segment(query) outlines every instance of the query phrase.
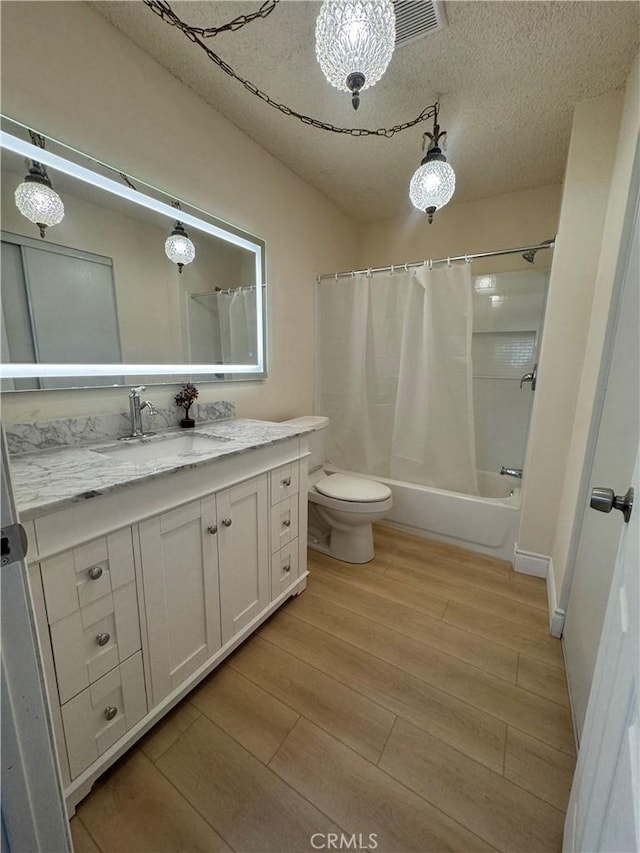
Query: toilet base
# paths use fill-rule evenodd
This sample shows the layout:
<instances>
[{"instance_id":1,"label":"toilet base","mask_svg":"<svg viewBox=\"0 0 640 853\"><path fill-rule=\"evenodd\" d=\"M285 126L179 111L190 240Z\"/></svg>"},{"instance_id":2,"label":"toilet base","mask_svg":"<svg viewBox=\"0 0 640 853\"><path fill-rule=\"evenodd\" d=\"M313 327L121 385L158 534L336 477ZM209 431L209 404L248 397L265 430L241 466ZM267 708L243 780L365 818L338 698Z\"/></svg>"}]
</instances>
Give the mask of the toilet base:
<instances>
[{"instance_id":1,"label":"toilet base","mask_svg":"<svg viewBox=\"0 0 640 853\"><path fill-rule=\"evenodd\" d=\"M309 536L308 547L312 549L341 561L353 564L361 564L369 562L374 559L375 553L374 549L372 524L365 524L346 532L332 529L329 538L324 540Z\"/></svg>"}]
</instances>

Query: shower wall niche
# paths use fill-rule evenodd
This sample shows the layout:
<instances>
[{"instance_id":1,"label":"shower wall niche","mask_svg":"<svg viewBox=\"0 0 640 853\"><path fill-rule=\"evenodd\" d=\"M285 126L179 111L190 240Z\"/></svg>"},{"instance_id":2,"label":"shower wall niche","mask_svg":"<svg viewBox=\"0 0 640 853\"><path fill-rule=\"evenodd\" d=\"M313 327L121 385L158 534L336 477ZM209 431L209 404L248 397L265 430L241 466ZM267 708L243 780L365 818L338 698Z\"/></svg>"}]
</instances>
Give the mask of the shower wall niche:
<instances>
[{"instance_id":1,"label":"shower wall niche","mask_svg":"<svg viewBox=\"0 0 640 853\"><path fill-rule=\"evenodd\" d=\"M534 393L530 383L520 384L521 377L532 370L538 359L548 283L548 269L533 269L521 271L480 275L473 278L473 292L474 310L472 352L473 364L473 386L477 468L486 471L500 471L501 466L522 468L524 459Z\"/></svg>"}]
</instances>

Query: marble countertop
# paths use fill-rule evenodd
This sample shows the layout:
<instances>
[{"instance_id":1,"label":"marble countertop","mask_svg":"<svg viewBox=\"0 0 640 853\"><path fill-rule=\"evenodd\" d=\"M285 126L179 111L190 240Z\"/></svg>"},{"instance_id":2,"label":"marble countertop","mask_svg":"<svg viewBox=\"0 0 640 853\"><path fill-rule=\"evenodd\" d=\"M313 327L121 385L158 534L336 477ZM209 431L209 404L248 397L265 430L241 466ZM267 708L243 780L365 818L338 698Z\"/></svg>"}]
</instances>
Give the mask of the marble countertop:
<instances>
[{"instance_id":1,"label":"marble countertop","mask_svg":"<svg viewBox=\"0 0 640 853\"><path fill-rule=\"evenodd\" d=\"M14 497L21 520L26 521L64 508L75 503L111 493L115 491L255 449L284 441L313 430L304 427L242 418L231 418L200 425L192 430L170 429L144 439L127 442L113 440L82 446L68 447L11 456L11 475ZM141 446L149 447L156 442L163 442L167 452L160 457L144 461L128 460L128 451ZM168 438L181 438L187 435L194 436L195 448L174 453ZM214 446L206 446L206 436L218 439ZM201 435L203 447L197 447Z\"/></svg>"}]
</instances>

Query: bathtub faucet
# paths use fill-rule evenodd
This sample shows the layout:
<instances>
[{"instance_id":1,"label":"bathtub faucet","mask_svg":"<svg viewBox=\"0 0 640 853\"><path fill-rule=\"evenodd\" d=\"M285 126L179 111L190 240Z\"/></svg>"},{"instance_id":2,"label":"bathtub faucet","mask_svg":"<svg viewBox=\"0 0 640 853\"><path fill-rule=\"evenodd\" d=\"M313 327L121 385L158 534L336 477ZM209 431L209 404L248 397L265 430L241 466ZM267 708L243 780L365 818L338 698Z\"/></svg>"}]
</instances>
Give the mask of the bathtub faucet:
<instances>
[{"instance_id":1,"label":"bathtub faucet","mask_svg":"<svg viewBox=\"0 0 640 853\"><path fill-rule=\"evenodd\" d=\"M515 468L510 468L503 466L502 467L499 475L506 475L522 479L523 471L524 470Z\"/></svg>"}]
</instances>

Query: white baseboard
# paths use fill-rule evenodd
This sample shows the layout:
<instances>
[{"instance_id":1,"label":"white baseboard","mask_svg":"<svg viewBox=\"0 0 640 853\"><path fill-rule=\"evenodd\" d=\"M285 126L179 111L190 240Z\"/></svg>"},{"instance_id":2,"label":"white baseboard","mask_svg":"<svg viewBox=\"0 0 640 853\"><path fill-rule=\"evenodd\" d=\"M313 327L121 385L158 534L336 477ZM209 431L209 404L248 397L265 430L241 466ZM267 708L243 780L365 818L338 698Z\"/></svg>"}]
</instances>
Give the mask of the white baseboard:
<instances>
[{"instance_id":1,"label":"white baseboard","mask_svg":"<svg viewBox=\"0 0 640 853\"><path fill-rule=\"evenodd\" d=\"M514 560L513 565L516 572L542 578L548 578L548 569L550 562L550 557L536 553L519 550L516 543L514 551Z\"/></svg>"},{"instance_id":2,"label":"white baseboard","mask_svg":"<svg viewBox=\"0 0 640 853\"><path fill-rule=\"evenodd\" d=\"M547 591L550 631L551 635L557 638L561 637L564 625L565 617L565 611L557 606L556 587L552 561L549 557L547 576Z\"/></svg>"}]
</instances>

